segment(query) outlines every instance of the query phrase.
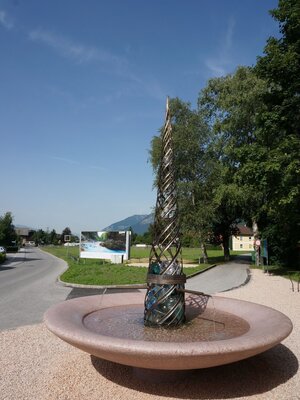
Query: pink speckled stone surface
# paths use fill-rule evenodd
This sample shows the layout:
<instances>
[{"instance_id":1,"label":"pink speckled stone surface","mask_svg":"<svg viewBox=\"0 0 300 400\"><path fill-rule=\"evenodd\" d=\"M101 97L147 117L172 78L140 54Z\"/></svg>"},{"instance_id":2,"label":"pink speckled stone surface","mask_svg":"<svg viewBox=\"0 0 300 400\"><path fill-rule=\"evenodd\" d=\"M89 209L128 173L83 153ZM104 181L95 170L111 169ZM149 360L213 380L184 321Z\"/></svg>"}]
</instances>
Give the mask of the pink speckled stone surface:
<instances>
[{"instance_id":1,"label":"pink speckled stone surface","mask_svg":"<svg viewBox=\"0 0 300 400\"><path fill-rule=\"evenodd\" d=\"M265 351L279 343L289 335L292 330L292 324L289 318L280 312L268 307L240 300L221 297L215 297L207 303L207 311L212 312L214 308L219 313L226 312L245 321L249 327L235 337L219 340L206 340L179 342L171 341L167 342L151 340L137 340L102 334L88 328L88 324L84 324L84 319L92 313L112 307L143 304L144 298L144 293L123 293L106 295L83 297L63 302L50 308L45 315L45 322L49 330L66 342L96 357L121 364L141 368L168 370L185 370L211 367L230 363L247 358Z\"/></svg>"}]
</instances>

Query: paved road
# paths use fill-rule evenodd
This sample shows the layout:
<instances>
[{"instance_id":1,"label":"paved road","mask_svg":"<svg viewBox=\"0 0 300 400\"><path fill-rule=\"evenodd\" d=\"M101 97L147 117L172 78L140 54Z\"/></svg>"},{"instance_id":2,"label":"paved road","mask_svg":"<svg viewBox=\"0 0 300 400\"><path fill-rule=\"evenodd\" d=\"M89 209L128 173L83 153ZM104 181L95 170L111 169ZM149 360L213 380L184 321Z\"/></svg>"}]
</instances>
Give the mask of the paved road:
<instances>
[{"instance_id":1,"label":"paved road","mask_svg":"<svg viewBox=\"0 0 300 400\"><path fill-rule=\"evenodd\" d=\"M0 330L14 328L19 326L41 322L44 313L49 306L59 302L65 300L72 289L56 284L56 279L63 271L65 267L64 262L33 247L27 247L22 249L15 255L8 254L8 260L0 266Z\"/></svg>"},{"instance_id":2,"label":"paved road","mask_svg":"<svg viewBox=\"0 0 300 400\"><path fill-rule=\"evenodd\" d=\"M244 256L240 256L233 261L225 264L219 265L193 278L188 279L186 285L186 289L201 291L208 294L212 294L220 292L227 291L233 288L239 287L247 282L249 278L248 268L251 260L250 257Z\"/></svg>"},{"instance_id":3,"label":"paved road","mask_svg":"<svg viewBox=\"0 0 300 400\"><path fill-rule=\"evenodd\" d=\"M62 285L56 282L57 278L65 269L65 262L35 247L27 247L21 249L19 253L15 254L7 254L7 261L0 265L0 330L11 329L20 326L28 325L42 322L44 312L52 305L68 299L84 296L99 294L103 293L103 289L77 288L73 289ZM122 289L107 289L106 293L122 292ZM135 291L126 289L124 292Z\"/></svg>"}]
</instances>

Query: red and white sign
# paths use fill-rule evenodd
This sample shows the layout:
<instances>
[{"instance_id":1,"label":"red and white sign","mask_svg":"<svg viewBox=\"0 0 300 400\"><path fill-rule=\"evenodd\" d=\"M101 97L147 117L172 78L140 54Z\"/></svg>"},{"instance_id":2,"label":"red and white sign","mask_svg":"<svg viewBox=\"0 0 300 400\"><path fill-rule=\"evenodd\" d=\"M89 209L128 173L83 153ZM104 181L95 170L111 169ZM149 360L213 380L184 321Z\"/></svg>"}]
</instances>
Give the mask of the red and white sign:
<instances>
[{"instance_id":1,"label":"red and white sign","mask_svg":"<svg viewBox=\"0 0 300 400\"><path fill-rule=\"evenodd\" d=\"M258 238L256 241L255 239L255 244L256 246L260 246L261 244L261 242Z\"/></svg>"}]
</instances>

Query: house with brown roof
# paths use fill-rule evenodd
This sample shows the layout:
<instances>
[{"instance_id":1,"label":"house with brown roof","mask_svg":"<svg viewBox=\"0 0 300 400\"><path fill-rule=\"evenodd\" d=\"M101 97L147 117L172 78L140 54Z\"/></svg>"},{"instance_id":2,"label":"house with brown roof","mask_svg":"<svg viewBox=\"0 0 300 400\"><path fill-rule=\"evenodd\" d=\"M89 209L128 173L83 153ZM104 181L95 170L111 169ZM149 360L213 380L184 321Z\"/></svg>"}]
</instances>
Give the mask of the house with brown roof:
<instances>
[{"instance_id":1,"label":"house with brown roof","mask_svg":"<svg viewBox=\"0 0 300 400\"><path fill-rule=\"evenodd\" d=\"M21 240L21 244L25 244L28 241L32 240L32 237L35 232L35 230L34 229L22 226L23 227L18 226L20 227L15 227L15 231L18 236L19 236Z\"/></svg>"},{"instance_id":2,"label":"house with brown roof","mask_svg":"<svg viewBox=\"0 0 300 400\"><path fill-rule=\"evenodd\" d=\"M254 241L253 230L245 225L238 225L238 231L239 231L236 236L232 236L231 239L231 249L235 251L253 251L254 249Z\"/></svg>"}]
</instances>

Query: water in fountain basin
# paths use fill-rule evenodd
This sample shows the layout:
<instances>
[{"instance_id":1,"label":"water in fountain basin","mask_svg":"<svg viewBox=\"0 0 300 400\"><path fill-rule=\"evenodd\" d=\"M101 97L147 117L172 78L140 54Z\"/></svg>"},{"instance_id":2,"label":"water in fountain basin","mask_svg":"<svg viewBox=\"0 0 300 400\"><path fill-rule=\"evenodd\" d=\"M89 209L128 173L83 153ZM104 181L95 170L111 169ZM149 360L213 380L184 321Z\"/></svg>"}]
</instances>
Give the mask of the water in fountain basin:
<instances>
[{"instance_id":1,"label":"water in fountain basin","mask_svg":"<svg viewBox=\"0 0 300 400\"><path fill-rule=\"evenodd\" d=\"M123 339L166 342L187 342L210 341L229 339L243 335L249 330L249 324L244 320L232 314L211 308L206 308L204 312L200 313L198 308L186 306L186 323L177 328L148 327L144 326L142 305L127 305L100 309L85 316L83 322L87 329L101 335Z\"/></svg>"}]
</instances>

